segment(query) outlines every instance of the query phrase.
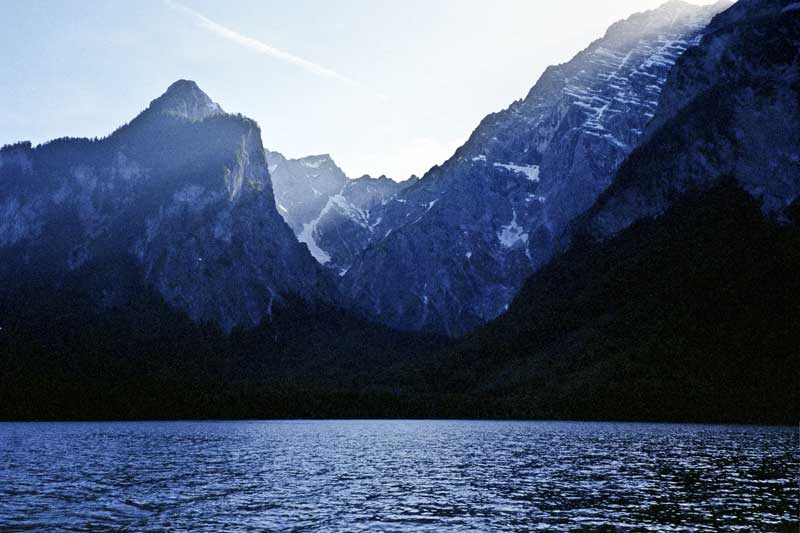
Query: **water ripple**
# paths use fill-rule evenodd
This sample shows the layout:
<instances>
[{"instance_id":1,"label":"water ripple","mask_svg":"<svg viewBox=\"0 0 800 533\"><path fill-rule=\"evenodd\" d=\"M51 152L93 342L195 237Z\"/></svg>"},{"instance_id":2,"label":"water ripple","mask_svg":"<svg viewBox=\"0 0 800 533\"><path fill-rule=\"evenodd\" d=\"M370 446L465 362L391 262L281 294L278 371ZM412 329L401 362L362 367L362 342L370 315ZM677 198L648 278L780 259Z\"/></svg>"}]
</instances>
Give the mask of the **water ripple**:
<instances>
[{"instance_id":1,"label":"water ripple","mask_svg":"<svg viewBox=\"0 0 800 533\"><path fill-rule=\"evenodd\" d=\"M408 421L249 421L241 422L91 423L0 424L0 531L254 531L277 530L318 531L528 531L621 530L644 531L797 531L800 466L797 429L727 426L535 422Z\"/></svg>"}]
</instances>

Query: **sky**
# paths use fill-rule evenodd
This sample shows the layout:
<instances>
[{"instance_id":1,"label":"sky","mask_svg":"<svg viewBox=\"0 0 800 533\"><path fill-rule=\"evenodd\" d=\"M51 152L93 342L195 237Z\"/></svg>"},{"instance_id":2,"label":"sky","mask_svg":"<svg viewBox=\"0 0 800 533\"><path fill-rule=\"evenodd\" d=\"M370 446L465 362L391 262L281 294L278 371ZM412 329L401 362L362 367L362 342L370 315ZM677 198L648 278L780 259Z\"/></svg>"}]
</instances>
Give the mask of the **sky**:
<instances>
[{"instance_id":1,"label":"sky","mask_svg":"<svg viewBox=\"0 0 800 533\"><path fill-rule=\"evenodd\" d=\"M483 117L525 96L547 65L564 62L601 35L615 21L662 4L664 0L232 0L139 0L130 3L111 0L6 0L0 3L0 47L4 52L0 67L0 145L27 139L37 143L62 136L103 137L134 117L176 79L191 79L225 110L244 114L260 123L265 147L292 157L328 153L350 177L386 174L395 179L406 179L444 161L465 141Z\"/></svg>"}]
</instances>

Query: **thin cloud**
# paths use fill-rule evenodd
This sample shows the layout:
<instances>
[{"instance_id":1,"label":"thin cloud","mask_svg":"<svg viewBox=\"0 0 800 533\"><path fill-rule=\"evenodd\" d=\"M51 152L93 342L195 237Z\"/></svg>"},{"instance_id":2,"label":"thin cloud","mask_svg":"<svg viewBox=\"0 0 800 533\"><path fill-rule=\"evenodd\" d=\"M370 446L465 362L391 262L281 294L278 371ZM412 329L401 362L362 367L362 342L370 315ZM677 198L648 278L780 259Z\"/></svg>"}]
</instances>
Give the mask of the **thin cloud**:
<instances>
[{"instance_id":1,"label":"thin cloud","mask_svg":"<svg viewBox=\"0 0 800 533\"><path fill-rule=\"evenodd\" d=\"M256 52L297 66L319 76L331 78L352 86L363 86L359 82L334 70L305 59L248 36L239 33L206 17L193 9L172 0L164 0L167 5L186 14L195 21L198 26L218 36Z\"/></svg>"}]
</instances>

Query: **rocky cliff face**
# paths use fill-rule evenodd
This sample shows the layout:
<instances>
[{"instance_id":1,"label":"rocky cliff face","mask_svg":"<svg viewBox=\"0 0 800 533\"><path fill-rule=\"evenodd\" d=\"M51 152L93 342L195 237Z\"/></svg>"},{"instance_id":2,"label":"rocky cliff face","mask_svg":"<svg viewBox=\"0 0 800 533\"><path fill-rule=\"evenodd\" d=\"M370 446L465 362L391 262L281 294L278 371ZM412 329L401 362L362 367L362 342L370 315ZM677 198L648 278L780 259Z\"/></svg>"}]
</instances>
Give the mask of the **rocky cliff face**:
<instances>
[{"instance_id":1,"label":"rocky cliff face","mask_svg":"<svg viewBox=\"0 0 800 533\"><path fill-rule=\"evenodd\" d=\"M350 181L336 194L331 197L315 219L305 227L299 237L302 242L312 242L321 252L321 262L341 276L345 274L360 255L373 241L382 236L374 228L381 223L381 208L405 188L416 181L414 177L404 182L396 182L384 176L377 178L363 176Z\"/></svg>"},{"instance_id":2,"label":"rocky cliff face","mask_svg":"<svg viewBox=\"0 0 800 533\"><path fill-rule=\"evenodd\" d=\"M335 297L334 285L277 213L258 126L247 118L226 114L191 81L178 81L130 123L103 140L61 139L33 148L28 142L0 149L0 254L4 255L0 275L5 279L19 275L46 275L56 283L60 276L111 262L121 256L133 256L145 279L169 304L184 311L195 321L213 321L228 330L237 325L251 326L269 317L273 306L289 294L311 300L332 301ZM101 299L113 303L123 283L112 283L100 289Z\"/></svg>"},{"instance_id":3,"label":"rocky cliff face","mask_svg":"<svg viewBox=\"0 0 800 533\"><path fill-rule=\"evenodd\" d=\"M358 256L378 235L373 229L381 220L375 208L382 206L402 190L417 181L416 176L400 184L384 176L375 179L366 175L354 180L349 180L328 155L310 156L298 159L288 159L278 152L267 151L266 155L280 214L292 228L300 241L306 244L317 261L340 275L344 274Z\"/></svg>"},{"instance_id":4,"label":"rocky cliff face","mask_svg":"<svg viewBox=\"0 0 800 533\"><path fill-rule=\"evenodd\" d=\"M278 152L267 150L266 155L274 193L280 214L298 236L303 230L303 226L316 218L331 196L338 194L349 180L344 173L327 154L323 155L309 156L297 159L288 159Z\"/></svg>"},{"instance_id":5,"label":"rocky cliff face","mask_svg":"<svg viewBox=\"0 0 800 533\"><path fill-rule=\"evenodd\" d=\"M613 185L587 215L584 228L599 238L612 235L639 219L661 214L677 199L688 193L709 188L724 178L735 178L741 187L760 200L763 211L779 219L787 219L787 211L800 195L800 49L800 4L782 0L740 0L734 7L714 19L700 44L682 56L670 74L654 119L649 126L646 141L623 165Z\"/></svg>"},{"instance_id":6,"label":"rocky cliff face","mask_svg":"<svg viewBox=\"0 0 800 533\"><path fill-rule=\"evenodd\" d=\"M506 314L449 348L431 383L452 383L454 392L488 389L521 405L525 415L591 419L599 412L616 419L673 419L743 417L755 420L767 413L781 420L796 420L800 305L800 201L800 2L772 0L742 0L712 21L698 46L687 51L671 70L658 107L639 147L625 160L611 185L593 207L573 222L566 249L528 279Z\"/></svg>"},{"instance_id":7,"label":"rocky cliff face","mask_svg":"<svg viewBox=\"0 0 800 533\"><path fill-rule=\"evenodd\" d=\"M464 146L449 160L388 202L375 217L373 231L379 236L354 263L342 280L343 289L356 305L396 327L435 330L458 336L504 311L527 276L549 258L569 222L593 204L610 183L621 162L638 145L648 122L653 118L664 83L677 57L700 40L702 30L713 16L730 4L724 3L700 7L673 0L659 9L635 15L610 27L606 34L566 64L548 68L525 98L484 119Z\"/></svg>"}]
</instances>

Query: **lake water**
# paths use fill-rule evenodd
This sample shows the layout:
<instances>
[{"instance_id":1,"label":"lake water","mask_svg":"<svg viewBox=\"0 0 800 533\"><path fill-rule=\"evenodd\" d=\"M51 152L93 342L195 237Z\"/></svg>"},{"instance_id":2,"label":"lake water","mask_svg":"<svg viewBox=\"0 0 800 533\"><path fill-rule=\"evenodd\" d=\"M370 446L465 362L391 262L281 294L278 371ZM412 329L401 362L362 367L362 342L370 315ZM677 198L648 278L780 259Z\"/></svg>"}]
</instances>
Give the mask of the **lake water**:
<instances>
[{"instance_id":1,"label":"lake water","mask_svg":"<svg viewBox=\"0 0 800 533\"><path fill-rule=\"evenodd\" d=\"M800 474L797 428L548 422L420 421L236 421L224 422L58 423L0 423L0 530L141 531L172 530L213 531L301 530L306 531L424 531L624 530L694 530L798 531L798 481Z\"/></svg>"}]
</instances>

